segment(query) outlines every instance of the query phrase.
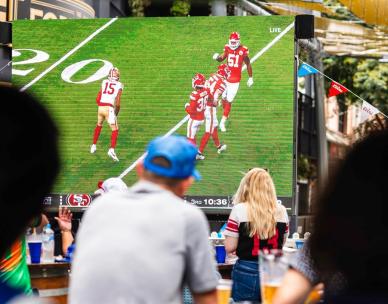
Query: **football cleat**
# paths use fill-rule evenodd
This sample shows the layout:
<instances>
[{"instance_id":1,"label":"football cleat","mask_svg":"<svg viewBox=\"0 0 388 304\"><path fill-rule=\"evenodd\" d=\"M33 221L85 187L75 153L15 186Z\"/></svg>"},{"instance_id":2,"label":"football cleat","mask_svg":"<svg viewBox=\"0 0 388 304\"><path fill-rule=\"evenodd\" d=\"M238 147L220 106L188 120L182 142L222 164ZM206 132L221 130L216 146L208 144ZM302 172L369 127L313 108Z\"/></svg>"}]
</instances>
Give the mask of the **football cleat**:
<instances>
[{"instance_id":1,"label":"football cleat","mask_svg":"<svg viewBox=\"0 0 388 304\"><path fill-rule=\"evenodd\" d=\"M204 160L205 158L205 157L202 153L198 152L198 154L196 156L196 160Z\"/></svg>"},{"instance_id":2,"label":"football cleat","mask_svg":"<svg viewBox=\"0 0 388 304\"><path fill-rule=\"evenodd\" d=\"M229 44L228 42L229 47L233 50L236 50L240 45L240 36L238 32L232 32L230 35L229 40Z\"/></svg>"},{"instance_id":3,"label":"football cleat","mask_svg":"<svg viewBox=\"0 0 388 304\"><path fill-rule=\"evenodd\" d=\"M109 157L111 157L114 161L118 162L119 160L115 153L114 149L112 148L111 147L108 151L108 153L107 153Z\"/></svg>"},{"instance_id":4,"label":"football cleat","mask_svg":"<svg viewBox=\"0 0 388 304\"><path fill-rule=\"evenodd\" d=\"M205 86L206 79L204 75L200 73L197 73L192 79L192 89L201 88Z\"/></svg>"},{"instance_id":5,"label":"football cleat","mask_svg":"<svg viewBox=\"0 0 388 304\"><path fill-rule=\"evenodd\" d=\"M217 149L217 153L220 154L227 149L227 145L225 144L220 144L220 145Z\"/></svg>"},{"instance_id":6,"label":"football cleat","mask_svg":"<svg viewBox=\"0 0 388 304\"><path fill-rule=\"evenodd\" d=\"M97 148L96 149L96 144L92 144L91 148L90 149L90 153L93 153L91 154L95 153L95 152Z\"/></svg>"}]
</instances>

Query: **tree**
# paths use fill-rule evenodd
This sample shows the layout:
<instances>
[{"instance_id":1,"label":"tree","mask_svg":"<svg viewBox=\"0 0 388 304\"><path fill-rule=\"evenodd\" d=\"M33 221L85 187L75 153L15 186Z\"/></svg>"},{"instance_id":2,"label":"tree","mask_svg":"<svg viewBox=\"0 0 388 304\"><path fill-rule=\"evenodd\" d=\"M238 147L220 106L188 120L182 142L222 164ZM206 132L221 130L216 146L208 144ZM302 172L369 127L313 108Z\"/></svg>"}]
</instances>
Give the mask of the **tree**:
<instances>
[{"instance_id":1,"label":"tree","mask_svg":"<svg viewBox=\"0 0 388 304\"><path fill-rule=\"evenodd\" d=\"M128 0L130 7L131 5L132 11L132 16L135 17L144 17L144 10L146 6L150 5L150 0Z\"/></svg>"},{"instance_id":2,"label":"tree","mask_svg":"<svg viewBox=\"0 0 388 304\"><path fill-rule=\"evenodd\" d=\"M354 87L357 94L362 98L372 104L380 110L386 114L388 113L388 64L380 63L374 59L364 59L359 62L357 68L357 72L354 74L353 79Z\"/></svg>"},{"instance_id":3,"label":"tree","mask_svg":"<svg viewBox=\"0 0 388 304\"><path fill-rule=\"evenodd\" d=\"M191 0L175 0L170 10L170 12L172 16L188 16L190 12L190 6L191 8L190 1Z\"/></svg>"},{"instance_id":4,"label":"tree","mask_svg":"<svg viewBox=\"0 0 388 304\"><path fill-rule=\"evenodd\" d=\"M377 59L372 59L345 57L336 57L332 56L323 60L325 74L346 87L365 100L372 104L384 113L388 113L388 65L384 63L380 63ZM360 100L350 92L346 94L342 94L337 96L338 101L343 104L356 102ZM329 81L325 82L326 91L330 85Z\"/></svg>"}]
</instances>

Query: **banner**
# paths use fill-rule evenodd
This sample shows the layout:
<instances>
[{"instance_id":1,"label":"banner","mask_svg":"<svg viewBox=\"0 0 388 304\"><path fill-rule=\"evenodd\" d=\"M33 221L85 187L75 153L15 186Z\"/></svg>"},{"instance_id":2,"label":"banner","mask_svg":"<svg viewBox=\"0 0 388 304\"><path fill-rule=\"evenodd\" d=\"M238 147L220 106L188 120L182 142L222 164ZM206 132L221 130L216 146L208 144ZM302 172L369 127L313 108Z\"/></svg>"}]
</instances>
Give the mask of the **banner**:
<instances>
[{"instance_id":1,"label":"banner","mask_svg":"<svg viewBox=\"0 0 388 304\"><path fill-rule=\"evenodd\" d=\"M336 96L343 93L348 92L348 89L340 84L336 82L332 81L330 86L329 91L328 97Z\"/></svg>"},{"instance_id":2,"label":"banner","mask_svg":"<svg viewBox=\"0 0 388 304\"><path fill-rule=\"evenodd\" d=\"M369 117L374 115L380 112L380 111L369 103L365 101L363 101L361 109L361 123L368 119Z\"/></svg>"},{"instance_id":3,"label":"banner","mask_svg":"<svg viewBox=\"0 0 388 304\"><path fill-rule=\"evenodd\" d=\"M92 1L80 0L65 0L67 1L59 0L9 0L9 12L11 20L24 19L29 19L33 20L38 19L67 19L90 18L95 18L95 11L89 2ZM5 2L5 0L1 1L0 3Z\"/></svg>"},{"instance_id":4,"label":"banner","mask_svg":"<svg viewBox=\"0 0 388 304\"><path fill-rule=\"evenodd\" d=\"M326 78L332 81L329 90L328 97L336 96L348 92L350 93L359 99L363 101L362 105L361 114L361 123L368 119L369 117L374 115L380 112L384 117L388 119L388 116L364 100L359 96L353 92L337 82L332 79L318 70L299 59L302 63L298 71L298 77L307 76L305 75L313 74L318 72Z\"/></svg>"},{"instance_id":5,"label":"banner","mask_svg":"<svg viewBox=\"0 0 388 304\"><path fill-rule=\"evenodd\" d=\"M303 77L307 75L314 74L318 72L316 69L304 63L299 67L298 73L298 77Z\"/></svg>"}]
</instances>

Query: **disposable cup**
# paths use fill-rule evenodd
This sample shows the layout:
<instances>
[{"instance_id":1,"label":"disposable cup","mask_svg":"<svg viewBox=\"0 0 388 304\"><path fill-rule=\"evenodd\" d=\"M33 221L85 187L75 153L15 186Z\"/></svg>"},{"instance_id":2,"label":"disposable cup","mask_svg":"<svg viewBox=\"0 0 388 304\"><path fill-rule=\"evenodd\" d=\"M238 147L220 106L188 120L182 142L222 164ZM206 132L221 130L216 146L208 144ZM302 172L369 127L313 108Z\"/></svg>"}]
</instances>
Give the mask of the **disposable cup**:
<instances>
[{"instance_id":1,"label":"disposable cup","mask_svg":"<svg viewBox=\"0 0 388 304\"><path fill-rule=\"evenodd\" d=\"M31 263L40 263L41 256L42 250L42 242L28 242L28 245L31 259Z\"/></svg>"},{"instance_id":2,"label":"disposable cup","mask_svg":"<svg viewBox=\"0 0 388 304\"><path fill-rule=\"evenodd\" d=\"M232 280L220 279L217 286L217 303L220 304L229 304L230 299L231 295L232 284Z\"/></svg>"},{"instance_id":3,"label":"disposable cup","mask_svg":"<svg viewBox=\"0 0 388 304\"><path fill-rule=\"evenodd\" d=\"M217 245L215 246L216 252L216 257L217 263L225 263L226 255L225 246L223 245Z\"/></svg>"}]
</instances>

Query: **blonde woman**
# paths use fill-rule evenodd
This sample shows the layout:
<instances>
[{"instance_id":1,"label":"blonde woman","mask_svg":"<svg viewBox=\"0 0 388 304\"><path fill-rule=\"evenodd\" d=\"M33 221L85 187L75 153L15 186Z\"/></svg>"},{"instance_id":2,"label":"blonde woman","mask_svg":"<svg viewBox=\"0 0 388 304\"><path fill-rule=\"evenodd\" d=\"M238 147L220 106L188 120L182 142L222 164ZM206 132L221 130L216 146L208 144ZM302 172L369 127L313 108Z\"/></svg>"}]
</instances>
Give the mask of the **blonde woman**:
<instances>
[{"instance_id":1,"label":"blonde woman","mask_svg":"<svg viewBox=\"0 0 388 304\"><path fill-rule=\"evenodd\" d=\"M271 177L265 169L257 168L253 168L247 172L241 181L234 198L234 206L231 212L224 235L226 236L225 243L226 253L235 253L239 258L234 267L232 274L233 283L232 294L234 301L250 301L257 302L261 301L259 280L258 263L258 255L260 250L267 249L281 249L288 234L288 217L285 209L281 204L277 203L276 191Z\"/></svg>"}]
</instances>

